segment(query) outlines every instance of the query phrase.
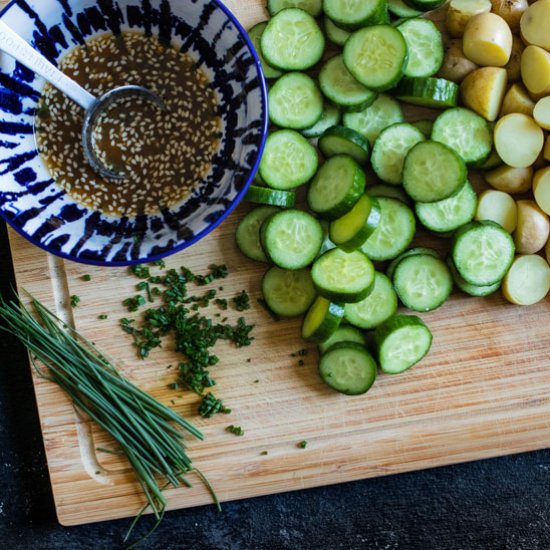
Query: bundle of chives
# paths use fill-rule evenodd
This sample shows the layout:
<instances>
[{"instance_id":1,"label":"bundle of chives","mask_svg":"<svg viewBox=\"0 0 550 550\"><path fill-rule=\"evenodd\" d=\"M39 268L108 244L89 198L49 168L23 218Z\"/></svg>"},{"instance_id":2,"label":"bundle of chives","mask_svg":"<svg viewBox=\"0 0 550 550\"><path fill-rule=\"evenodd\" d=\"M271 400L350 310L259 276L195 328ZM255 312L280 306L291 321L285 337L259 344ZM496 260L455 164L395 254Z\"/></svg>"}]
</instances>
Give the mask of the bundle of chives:
<instances>
[{"instance_id":1,"label":"bundle of chives","mask_svg":"<svg viewBox=\"0 0 550 550\"><path fill-rule=\"evenodd\" d=\"M125 455L135 471L148 503L136 519L150 506L157 519L156 527L163 517L167 502L162 490L170 485L177 487L183 484L191 486L185 475L195 470L211 490L206 479L195 469L185 451L182 428L199 439L203 438L202 433L185 419L121 376L103 354L90 342L64 323L36 299L30 299L36 317L20 302L7 304L0 298L0 317L5 322L1 329L15 335L29 350L33 364L41 376L58 384L68 395L77 407L115 439L120 447L120 454ZM37 360L48 368L48 375L35 364ZM163 478L166 483L162 488L158 482Z\"/></svg>"}]
</instances>

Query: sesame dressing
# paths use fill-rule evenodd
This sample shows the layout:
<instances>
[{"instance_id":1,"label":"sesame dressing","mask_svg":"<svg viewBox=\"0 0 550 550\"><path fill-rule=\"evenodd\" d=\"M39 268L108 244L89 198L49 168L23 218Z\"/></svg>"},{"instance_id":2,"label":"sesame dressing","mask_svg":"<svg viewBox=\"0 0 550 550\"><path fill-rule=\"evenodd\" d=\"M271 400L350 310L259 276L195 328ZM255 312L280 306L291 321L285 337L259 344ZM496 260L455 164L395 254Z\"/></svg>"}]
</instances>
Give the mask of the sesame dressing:
<instances>
[{"instance_id":1,"label":"sesame dressing","mask_svg":"<svg viewBox=\"0 0 550 550\"><path fill-rule=\"evenodd\" d=\"M124 179L119 181L108 180L98 175L85 161L81 139L84 110L52 86L46 85L38 107L35 122L35 136L41 156L58 185L77 201L90 208L115 217L154 214L179 203L189 195L210 172L213 158L220 148L221 126L218 98L204 71L196 67L194 59L188 54L163 45L157 38L134 32L126 32L117 37L110 33L95 38L74 49L61 60L60 69L97 97L118 86L129 84L142 85L157 93L166 103L165 112L143 98L130 98L117 102L99 117L93 133L93 143L99 157L106 165L124 173Z\"/></svg>"}]
</instances>

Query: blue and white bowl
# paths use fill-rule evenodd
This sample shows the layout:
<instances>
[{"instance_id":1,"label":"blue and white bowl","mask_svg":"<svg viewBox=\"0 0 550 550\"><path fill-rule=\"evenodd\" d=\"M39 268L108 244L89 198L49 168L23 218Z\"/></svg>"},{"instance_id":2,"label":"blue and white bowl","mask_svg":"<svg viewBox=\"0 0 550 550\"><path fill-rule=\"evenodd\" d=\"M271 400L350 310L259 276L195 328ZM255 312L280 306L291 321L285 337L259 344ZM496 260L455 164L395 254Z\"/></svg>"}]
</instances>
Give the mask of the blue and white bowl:
<instances>
[{"instance_id":1,"label":"blue and white bowl","mask_svg":"<svg viewBox=\"0 0 550 550\"><path fill-rule=\"evenodd\" d=\"M71 260L98 265L129 265L158 259L188 247L209 233L227 217L244 195L258 167L267 131L267 104L265 83L257 56L243 29L226 7L216 0L13 0L0 15L5 22L55 64L71 49L93 36L110 31L116 34L128 30L151 32L192 54L210 76L221 101L221 112L224 128L221 149L214 159L212 171L203 183L182 203L157 215L115 219L77 203L56 184L38 154L33 132L34 113L44 82L5 54L0 54L0 213L12 227L36 245L52 253Z\"/></svg>"}]
</instances>

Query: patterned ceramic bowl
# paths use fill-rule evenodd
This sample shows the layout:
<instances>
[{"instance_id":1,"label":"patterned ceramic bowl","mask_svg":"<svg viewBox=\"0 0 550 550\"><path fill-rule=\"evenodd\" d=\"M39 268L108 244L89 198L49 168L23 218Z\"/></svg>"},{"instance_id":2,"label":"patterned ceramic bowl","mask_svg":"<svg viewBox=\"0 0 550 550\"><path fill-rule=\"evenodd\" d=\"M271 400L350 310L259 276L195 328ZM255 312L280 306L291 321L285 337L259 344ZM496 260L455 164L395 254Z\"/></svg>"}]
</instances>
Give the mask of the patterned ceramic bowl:
<instances>
[{"instance_id":1,"label":"patterned ceramic bowl","mask_svg":"<svg viewBox=\"0 0 550 550\"><path fill-rule=\"evenodd\" d=\"M0 14L3 20L54 63L73 47L96 35L110 31L141 30L148 31L191 53L210 77L220 100L223 125L221 146L208 176L187 199L161 214L115 219L78 204L56 184L38 154L33 131L34 114L44 81L5 55L0 54L0 212L10 225L34 244L52 253L71 260L98 265L128 265L158 259L188 247L209 233L227 217L244 195L255 173L262 153L267 127L267 107L265 83L257 56L243 29L230 12L216 0L25 0L15 0Z\"/></svg>"}]
</instances>

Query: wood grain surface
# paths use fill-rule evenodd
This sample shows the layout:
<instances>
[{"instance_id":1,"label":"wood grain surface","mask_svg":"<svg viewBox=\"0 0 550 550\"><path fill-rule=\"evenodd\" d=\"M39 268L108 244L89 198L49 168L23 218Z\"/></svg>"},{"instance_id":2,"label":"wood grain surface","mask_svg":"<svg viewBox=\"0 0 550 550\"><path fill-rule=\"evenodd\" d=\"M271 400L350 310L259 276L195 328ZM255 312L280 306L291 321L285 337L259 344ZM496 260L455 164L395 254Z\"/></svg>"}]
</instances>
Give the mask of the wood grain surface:
<instances>
[{"instance_id":1,"label":"wood grain surface","mask_svg":"<svg viewBox=\"0 0 550 550\"><path fill-rule=\"evenodd\" d=\"M195 271L205 271L210 263L226 263L231 273L220 295L229 298L244 288L252 294L254 307L246 319L256 324L254 345L240 350L224 344L216 348L222 362L213 368L217 394L234 412L204 421L196 415L198 398L190 393L174 392L167 385L175 381L175 370L166 368L179 360L168 347L153 352L147 361L139 361L128 337L118 328L118 320L127 314L120 300L135 293L135 281L125 269L93 268L60 260L34 247L14 232L9 233L18 284L52 307L110 355L124 374L167 404L191 418L204 432L206 441L189 440L189 452L197 466L206 473L223 501L336 483L543 448L550 444L550 361L548 357L550 308L547 300L528 309L509 305L498 295L483 300L455 294L443 308L422 316L434 332L434 347L426 361L401 376L380 376L367 396L347 397L334 393L323 384L316 371L317 356L313 348L301 368L289 354L305 346L299 335L300 321L274 322L256 303L265 266L246 261L236 250L233 236L237 223L249 207L242 205L220 228L195 246L167 260L170 267L185 265ZM104 435L77 414L68 399L55 385L35 377L35 388L53 490L59 521L66 526L135 515L145 501L130 468L117 458L96 452L94 448L111 444ZM211 503L211 497L198 481L193 488L167 490L171 509ZM266 17L259 0L226 2L247 27ZM239 438L224 431L228 423L242 426L246 436ZM80 305L72 310L67 302L73 293L81 297ZM443 250L446 243L436 240L430 243ZM296 444L307 439L307 448L301 450ZM81 280L84 274L91 274L91 282ZM98 320L99 314L109 314L108 320Z\"/></svg>"}]
</instances>

